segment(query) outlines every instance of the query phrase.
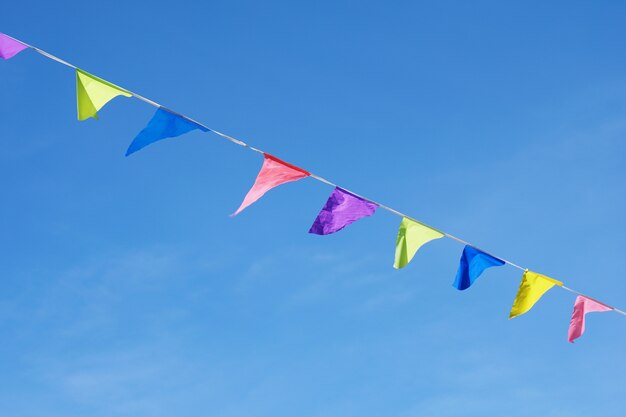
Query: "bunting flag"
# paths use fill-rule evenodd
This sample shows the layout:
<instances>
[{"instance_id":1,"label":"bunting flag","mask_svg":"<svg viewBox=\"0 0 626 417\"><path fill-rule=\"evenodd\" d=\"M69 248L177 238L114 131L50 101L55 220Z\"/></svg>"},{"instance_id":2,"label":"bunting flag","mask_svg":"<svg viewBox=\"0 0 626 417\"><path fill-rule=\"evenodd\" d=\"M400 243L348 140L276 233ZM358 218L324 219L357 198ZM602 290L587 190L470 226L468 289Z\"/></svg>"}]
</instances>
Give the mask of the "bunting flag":
<instances>
[{"instance_id":1,"label":"bunting flag","mask_svg":"<svg viewBox=\"0 0 626 417\"><path fill-rule=\"evenodd\" d=\"M584 296L579 295L576 299L568 331L568 340L571 344L585 332L585 314L592 312L604 312L613 310L613 308L600 303Z\"/></svg>"},{"instance_id":2,"label":"bunting flag","mask_svg":"<svg viewBox=\"0 0 626 417\"><path fill-rule=\"evenodd\" d=\"M348 192L336 186L310 228L309 233L321 235L326 235L334 233L362 218L373 215L378 207L378 205Z\"/></svg>"},{"instance_id":3,"label":"bunting flag","mask_svg":"<svg viewBox=\"0 0 626 417\"><path fill-rule=\"evenodd\" d=\"M444 234L436 230L403 216L398 232L395 253L394 268L399 269L405 267L412 259L419 248L425 244L432 240L442 238Z\"/></svg>"},{"instance_id":4,"label":"bunting flag","mask_svg":"<svg viewBox=\"0 0 626 417\"><path fill-rule=\"evenodd\" d=\"M510 313L509 319L528 312L539 299L550 289L555 285L562 286L563 283L543 275L538 274L534 272L526 270L523 275L519 288Z\"/></svg>"},{"instance_id":5,"label":"bunting flag","mask_svg":"<svg viewBox=\"0 0 626 417\"><path fill-rule=\"evenodd\" d=\"M269 154L264 153L264 162L254 184L245 197L240 207L230 216L235 216L247 207L255 202L271 189L282 184L295 181L310 176L310 173L300 168L283 161Z\"/></svg>"},{"instance_id":6,"label":"bunting flag","mask_svg":"<svg viewBox=\"0 0 626 417\"><path fill-rule=\"evenodd\" d=\"M7 60L11 58L16 55L23 50L28 48L28 46L0 32L0 58Z\"/></svg>"},{"instance_id":7,"label":"bunting flag","mask_svg":"<svg viewBox=\"0 0 626 417\"><path fill-rule=\"evenodd\" d=\"M578 292L563 286L562 282L534 272L529 271L507 260L497 258L476 248L456 237L439 231L410 218L393 209L358 196L326 180L259 150L242 141L216 131L212 132L234 143L264 155L264 161L252 187L248 192L240 206L231 216L235 216L262 197L267 192L276 186L310 176L319 181L335 187L310 228L309 233L323 235L332 234L365 217L372 216L379 207L402 217L396 241L394 268L399 269L408 265L420 247L432 240L446 236L465 244L453 286L459 290L464 290L470 287L487 268L507 264L524 271L523 276L509 315L510 319L528 312L548 290L557 285L568 291L579 294ZM140 131L128 147L126 157L161 139L176 137L197 129L206 132L211 130L188 118L163 107L158 104L77 68L73 65L42 50L0 33L0 59L9 59L25 49L29 48L46 57L75 70L78 120L85 120L92 117L98 119L98 111L114 98L121 95L127 97L135 97L158 108L145 128ZM586 313L612 311L626 316L626 312L606 305L580 294L576 299L568 333L568 341L572 342L584 333Z\"/></svg>"},{"instance_id":8,"label":"bunting flag","mask_svg":"<svg viewBox=\"0 0 626 417\"><path fill-rule=\"evenodd\" d=\"M148 124L134 139L127 150L126 155L127 156L157 141L168 138L175 137L182 135L196 129L207 132L209 129L162 107L159 107Z\"/></svg>"},{"instance_id":9,"label":"bunting flag","mask_svg":"<svg viewBox=\"0 0 626 417\"><path fill-rule=\"evenodd\" d=\"M117 96L122 95L126 97L132 97L131 93L117 86L79 69L76 69L77 95L77 100L78 120L85 120L91 117L98 119L97 112L109 101Z\"/></svg>"},{"instance_id":10,"label":"bunting flag","mask_svg":"<svg viewBox=\"0 0 626 417\"><path fill-rule=\"evenodd\" d=\"M470 287L474 282L482 273L487 268L495 266L502 266L505 262L479 250L471 246L466 245L461 256L460 263L453 286L459 290L464 290Z\"/></svg>"}]
</instances>

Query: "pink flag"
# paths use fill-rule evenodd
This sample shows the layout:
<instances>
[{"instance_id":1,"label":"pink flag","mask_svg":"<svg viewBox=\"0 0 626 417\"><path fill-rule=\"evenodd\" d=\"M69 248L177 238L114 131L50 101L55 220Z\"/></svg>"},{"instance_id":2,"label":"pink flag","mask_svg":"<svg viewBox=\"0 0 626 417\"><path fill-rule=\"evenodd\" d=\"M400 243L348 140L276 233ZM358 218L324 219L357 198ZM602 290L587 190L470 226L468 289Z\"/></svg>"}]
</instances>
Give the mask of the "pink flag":
<instances>
[{"instance_id":1,"label":"pink flag","mask_svg":"<svg viewBox=\"0 0 626 417\"><path fill-rule=\"evenodd\" d=\"M256 201L272 188L285 183L295 181L310 175L310 173L300 168L285 162L269 154L264 154L265 159L262 167L258 175L254 184L245 197L243 202L236 212L231 215L234 216Z\"/></svg>"},{"instance_id":2,"label":"pink flag","mask_svg":"<svg viewBox=\"0 0 626 417\"><path fill-rule=\"evenodd\" d=\"M28 47L28 46L4 34L0 33L0 58L7 59L11 58L20 52Z\"/></svg>"},{"instance_id":3,"label":"pink flag","mask_svg":"<svg viewBox=\"0 0 626 417\"><path fill-rule=\"evenodd\" d=\"M578 296L576 299L572 316L568 332L568 341L572 343L576 339L584 334L585 326L585 315L590 312L604 312L613 310L614 309L596 301L583 296Z\"/></svg>"}]
</instances>

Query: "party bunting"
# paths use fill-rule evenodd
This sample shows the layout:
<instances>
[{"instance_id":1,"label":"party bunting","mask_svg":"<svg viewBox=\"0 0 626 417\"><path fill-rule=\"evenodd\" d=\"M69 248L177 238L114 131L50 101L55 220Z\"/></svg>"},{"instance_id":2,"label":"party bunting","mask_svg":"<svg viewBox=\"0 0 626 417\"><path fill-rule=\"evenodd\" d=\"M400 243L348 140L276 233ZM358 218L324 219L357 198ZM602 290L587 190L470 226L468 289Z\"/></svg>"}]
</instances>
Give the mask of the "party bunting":
<instances>
[{"instance_id":1,"label":"party bunting","mask_svg":"<svg viewBox=\"0 0 626 417\"><path fill-rule=\"evenodd\" d=\"M394 264L394 268L399 269L405 267L412 259L419 248L425 244L432 240L442 238L444 234L436 230L403 216L398 232L397 238Z\"/></svg>"},{"instance_id":2,"label":"party bunting","mask_svg":"<svg viewBox=\"0 0 626 417\"><path fill-rule=\"evenodd\" d=\"M314 221L308 233L321 235L325 235L334 233L362 218L373 215L377 209L378 205L348 192L336 186L326 203Z\"/></svg>"},{"instance_id":3,"label":"party bunting","mask_svg":"<svg viewBox=\"0 0 626 417\"><path fill-rule=\"evenodd\" d=\"M175 137L182 135L196 129L206 132L210 130L163 107L159 107L148 124L134 139L127 150L126 155L127 156L157 141L168 138Z\"/></svg>"},{"instance_id":4,"label":"party bunting","mask_svg":"<svg viewBox=\"0 0 626 417\"><path fill-rule=\"evenodd\" d=\"M76 69L78 120L85 120L91 117L98 119L97 112L109 101L117 96L122 95L126 97L132 97L131 93L117 86L79 69Z\"/></svg>"},{"instance_id":5,"label":"party bunting","mask_svg":"<svg viewBox=\"0 0 626 417\"><path fill-rule=\"evenodd\" d=\"M571 344L585 332L585 317L587 313L594 312L604 312L613 310L613 308L600 303L584 296L578 296L576 298L568 332L568 340Z\"/></svg>"},{"instance_id":6,"label":"party bunting","mask_svg":"<svg viewBox=\"0 0 626 417\"><path fill-rule=\"evenodd\" d=\"M245 197L241 205L232 216L236 215L263 196L266 192L275 187L282 184L295 181L310 176L310 173L300 168L283 161L269 154L264 153L264 162L254 184Z\"/></svg>"},{"instance_id":7,"label":"party bunting","mask_svg":"<svg viewBox=\"0 0 626 417\"><path fill-rule=\"evenodd\" d=\"M482 273L486 268L505 265L503 261L466 244L463 251L459 266L453 286L459 290L464 290L470 287L474 282Z\"/></svg>"},{"instance_id":8,"label":"party bunting","mask_svg":"<svg viewBox=\"0 0 626 417\"><path fill-rule=\"evenodd\" d=\"M551 288L555 285L562 286L563 283L543 275L538 274L534 272L526 270L523 275L519 288L510 313L509 319L528 312L539 299Z\"/></svg>"},{"instance_id":9,"label":"party bunting","mask_svg":"<svg viewBox=\"0 0 626 417\"><path fill-rule=\"evenodd\" d=\"M316 180L336 186L308 232L322 235L334 233L362 218L373 215L379 206L403 217L397 237L394 268L403 268L410 262L419 248L429 241L446 236L459 240L404 216L395 210L375 203L353 194L317 176L313 176ZM0 33L0 58L9 59L28 47L44 56L76 70L78 119L82 121L91 117L98 118L97 112L109 101L119 95L131 97L133 93L79 69L67 62L39 49ZM137 97L159 108L146 127L134 138L127 151L127 156L154 142L167 138L176 137L196 129L207 131L211 130L183 116L162 107L150 100ZM254 184L233 216L255 202L269 190L281 184L298 180L311 175L306 171L263 152L264 162ZM460 290L468 289L486 268L508 264L522 269L513 263L495 257L466 243L453 286ZM575 293L560 282L546 276L525 270L510 313L510 318L526 313L551 288L556 285ZM568 333L568 341L572 342L583 334L585 329L585 317L588 312L614 311L626 316L624 311L610 307L580 294L576 299ZM241 141L215 131L218 135L256 152L262 152Z\"/></svg>"},{"instance_id":10,"label":"party bunting","mask_svg":"<svg viewBox=\"0 0 626 417\"><path fill-rule=\"evenodd\" d=\"M7 60L11 58L16 55L23 50L28 48L28 46L0 32L0 58Z\"/></svg>"}]
</instances>

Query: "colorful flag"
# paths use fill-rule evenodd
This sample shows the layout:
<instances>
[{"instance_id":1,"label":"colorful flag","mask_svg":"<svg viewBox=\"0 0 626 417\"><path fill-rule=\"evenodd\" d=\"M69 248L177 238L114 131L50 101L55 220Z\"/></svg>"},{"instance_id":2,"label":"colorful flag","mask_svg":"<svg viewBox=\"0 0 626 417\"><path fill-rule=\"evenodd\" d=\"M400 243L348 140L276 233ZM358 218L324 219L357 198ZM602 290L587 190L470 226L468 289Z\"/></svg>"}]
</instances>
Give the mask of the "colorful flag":
<instances>
[{"instance_id":1,"label":"colorful flag","mask_svg":"<svg viewBox=\"0 0 626 417\"><path fill-rule=\"evenodd\" d=\"M117 86L99 78L82 70L76 69L77 93L77 107L79 120L85 120L91 117L98 119L97 112L109 101L117 96L122 95L126 97L132 97L131 93Z\"/></svg>"},{"instance_id":2,"label":"colorful flag","mask_svg":"<svg viewBox=\"0 0 626 417\"><path fill-rule=\"evenodd\" d=\"M311 227L308 233L323 235L334 233L362 218L373 215L377 209L378 205L348 192L336 186Z\"/></svg>"},{"instance_id":3,"label":"colorful flag","mask_svg":"<svg viewBox=\"0 0 626 417\"><path fill-rule=\"evenodd\" d=\"M272 188L285 183L295 181L310 175L310 173L300 168L285 162L269 154L264 153L264 163L256 179L254 184L245 197L241 205L232 216L239 214L244 209L256 201Z\"/></svg>"},{"instance_id":4,"label":"colorful flag","mask_svg":"<svg viewBox=\"0 0 626 417\"><path fill-rule=\"evenodd\" d=\"M436 230L403 216L398 232L397 238L394 264L394 268L399 269L405 267L412 259L419 248L430 241L444 236L444 234Z\"/></svg>"},{"instance_id":5,"label":"colorful flag","mask_svg":"<svg viewBox=\"0 0 626 417\"><path fill-rule=\"evenodd\" d=\"M539 299L551 288L555 285L562 286L563 283L543 275L538 274L534 272L526 270L523 275L519 288L510 313L509 319L528 312Z\"/></svg>"},{"instance_id":6,"label":"colorful flag","mask_svg":"<svg viewBox=\"0 0 626 417\"><path fill-rule=\"evenodd\" d=\"M504 261L501 260L479 250L471 246L468 245L464 247L460 263L453 286L459 290L464 290L470 287L474 282L482 273L486 269L490 267L504 265Z\"/></svg>"},{"instance_id":7,"label":"colorful flag","mask_svg":"<svg viewBox=\"0 0 626 417\"><path fill-rule=\"evenodd\" d=\"M568 332L568 341L571 343L585 332L585 314L592 312L604 312L613 310L613 308L600 303L584 296L577 296L572 315Z\"/></svg>"},{"instance_id":8,"label":"colorful flag","mask_svg":"<svg viewBox=\"0 0 626 417\"><path fill-rule=\"evenodd\" d=\"M196 129L206 132L208 129L165 108L159 107L148 124L134 139L127 150L126 155L127 156L157 141L168 138L182 135Z\"/></svg>"},{"instance_id":9,"label":"colorful flag","mask_svg":"<svg viewBox=\"0 0 626 417\"><path fill-rule=\"evenodd\" d=\"M0 32L0 57L6 60L11 58L16 55L23 50L28 48L28 46Z\"/></svg>"}]
</instances>

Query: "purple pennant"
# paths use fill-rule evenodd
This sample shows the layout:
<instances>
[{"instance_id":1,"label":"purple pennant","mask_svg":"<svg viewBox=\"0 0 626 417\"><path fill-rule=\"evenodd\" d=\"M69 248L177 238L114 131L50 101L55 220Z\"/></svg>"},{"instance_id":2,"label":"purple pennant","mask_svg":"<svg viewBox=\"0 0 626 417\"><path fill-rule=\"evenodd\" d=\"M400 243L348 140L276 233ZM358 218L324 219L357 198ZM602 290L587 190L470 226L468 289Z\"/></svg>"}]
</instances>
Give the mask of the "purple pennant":
<instances>
[{"instance_id":1,"label":"purple pennant","mask_svg":"<svg viewBox=\"0 0 626 417\"><path fill-rule=\"evenodd\" d=\"M5 60L11 58L20 52L28 47L28 46L4 34L0 33L0 58L5 59Z\"/></svg>"},{"instance_id":2,"label":"purple pennant","mask_svg":"<svg viewBox=\"0 0 626 417\"><path fill-rule=\"evenodd\" d=\"M324 235L330 234L339 231L348 225L362 218L373 215L379 205L354 195L338 187L331 193L326 203L318 215L310 229L309 233Z\"/></svg>"}]
</instances>

